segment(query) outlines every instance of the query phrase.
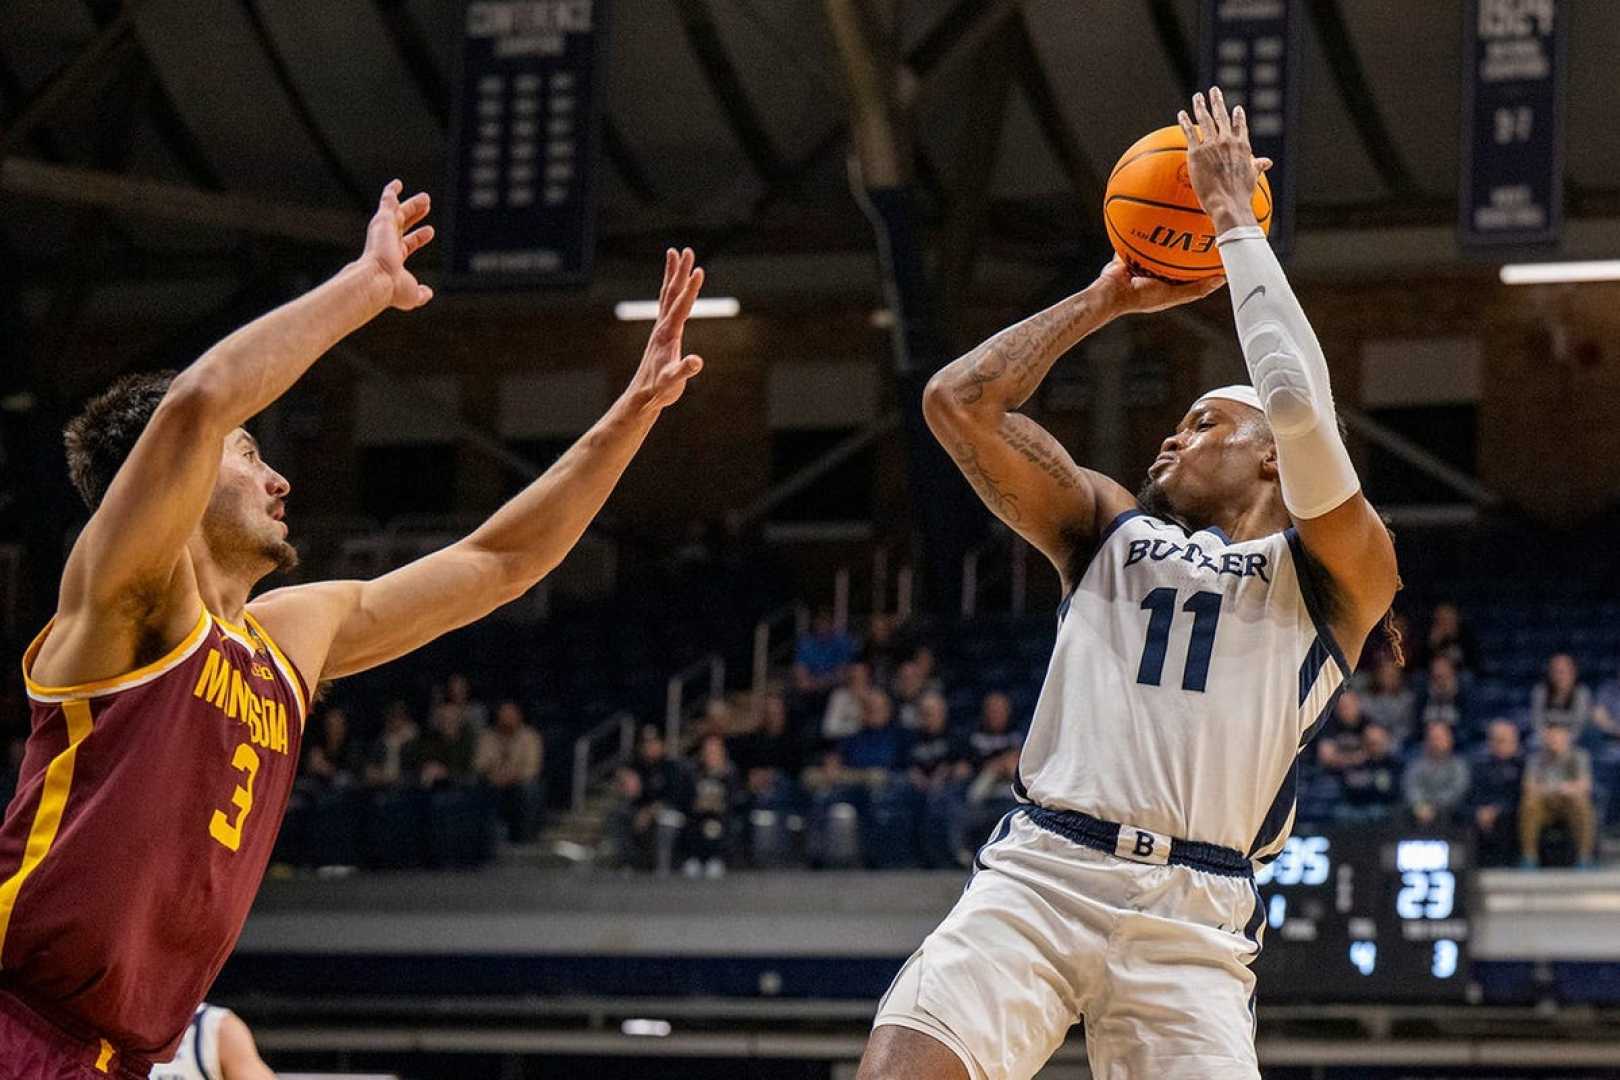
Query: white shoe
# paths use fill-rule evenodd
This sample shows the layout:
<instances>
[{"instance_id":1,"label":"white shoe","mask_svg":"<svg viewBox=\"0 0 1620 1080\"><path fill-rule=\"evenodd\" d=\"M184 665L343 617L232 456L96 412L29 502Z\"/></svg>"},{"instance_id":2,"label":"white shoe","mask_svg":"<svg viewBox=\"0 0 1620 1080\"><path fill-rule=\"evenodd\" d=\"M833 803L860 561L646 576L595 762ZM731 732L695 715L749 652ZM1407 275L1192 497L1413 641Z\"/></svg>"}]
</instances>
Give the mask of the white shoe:
<instances>
[{"instance_id":1,"label":"white shoe","mask_svg":"<svg viewBox=\"0 0 1620 1080\"><path fill-rule=\"evenodd\" d=\"M703 873L703 867L700 861L696 858L690 858L683 865L682 871L684 876L695 879L701 877Z\"/></svg>"},{"instance_id":2,"label":"white shoe","mask_svg":"<svg viewBox=\"0 0 1620 1080\"><path fill-rule=\"evenodd\" d=\"M726 867L722 860L717 857L714 857L709 859L705 867L705 876L710 879L717 879L723 877L726 872Z\"/></svg>"}]
</instances>

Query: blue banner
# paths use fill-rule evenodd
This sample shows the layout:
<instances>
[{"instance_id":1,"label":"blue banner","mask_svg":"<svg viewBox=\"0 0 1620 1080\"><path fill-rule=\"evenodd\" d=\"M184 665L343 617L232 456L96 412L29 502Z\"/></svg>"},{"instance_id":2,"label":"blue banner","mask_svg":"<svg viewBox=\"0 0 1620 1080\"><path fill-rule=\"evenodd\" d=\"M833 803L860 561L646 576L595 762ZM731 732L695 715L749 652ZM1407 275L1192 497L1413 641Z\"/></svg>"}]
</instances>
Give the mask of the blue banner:
<instances>
[{"instance_id":1,"label":"blue banner","mask_svg":"<svg viewBox=\"0 0 1620 1080\"><path fill-rule=\"evenodd\" d=\"M1296 169L1293 151L1299 115L1302 54L1298 39L1302 17L1295 0L1204 0L1201 23L1199 91L1220 85L1230 106L1242 105L1246 112L1254 155L1273 159L1274 165L1267 177L1274 197L1274 216L1269 236L1273 249L1281 256L1290 251L1293 231Z\"/></svg>"},{"instance_id":2,"label":"blue banner","mask_svg":"<svg viewBox=\"0 0 1620 1080\"><path fill-rule=\"evenodd\" d=\"M463 289L581 283L589 278L593 248L595 157L606 56L607 0L469 0L463 5L459 71L451 132L446 285Z\"/></svg>"},{"instance_id":3,"label":"blue banner","mask_svg":"<svg viewBox=\"0 0 1620 1080\"><path fill-rule=\"evenodd\" d=\"M1464 246L1555 245L1561 235L1563 192L1563 73L1566 68L1568 5L1557 0L1469 0L1465 5L1465 82L1460 204L1460 239Z\"/></svg>"}]
</instances>

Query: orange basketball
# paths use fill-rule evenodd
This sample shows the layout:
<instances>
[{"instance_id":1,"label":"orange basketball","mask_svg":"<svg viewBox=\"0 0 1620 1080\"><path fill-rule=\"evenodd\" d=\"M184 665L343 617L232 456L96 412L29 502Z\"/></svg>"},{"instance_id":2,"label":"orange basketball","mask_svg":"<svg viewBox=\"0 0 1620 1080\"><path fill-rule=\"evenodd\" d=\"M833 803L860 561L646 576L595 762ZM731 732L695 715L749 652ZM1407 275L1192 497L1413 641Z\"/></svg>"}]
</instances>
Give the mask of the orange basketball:
<instances>
[{"instance_id":1,"label":"orange basketball","mask_svg":"<svg viewBox=\"0 0 1620 1080\"><path fill-rule=\"evenodd\" d=\"M1188 178L1186 137L1178 124L1156 130L1133 144L1117 162L1108 180L1104 205L1104 220L1114 249L1133 271L1175 282L1186 282L1218 275L1223 272L1212 221L1204 212ZM1266 178L1262 173L1252 197L1253 210L1261 228L1269 233L1272 216L1272 194Z\"/></svg>"}]
</instances>

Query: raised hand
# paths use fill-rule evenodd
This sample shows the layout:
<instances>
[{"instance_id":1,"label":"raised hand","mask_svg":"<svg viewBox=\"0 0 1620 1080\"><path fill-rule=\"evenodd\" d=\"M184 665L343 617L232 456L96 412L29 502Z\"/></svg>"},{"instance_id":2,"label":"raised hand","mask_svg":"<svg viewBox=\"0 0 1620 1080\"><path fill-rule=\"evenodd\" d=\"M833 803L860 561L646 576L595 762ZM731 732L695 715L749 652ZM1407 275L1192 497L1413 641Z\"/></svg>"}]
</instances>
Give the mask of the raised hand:
<instances>
[{"instance_id":1,"label":"raised hand","mask_svg":"<svg viewBox=\"0 0 1620 1080\"><path fill-rule=\"evenodd\" d=\"M1187 138L1189 178L1195 193L1219 232L1241 225L1256 224L1251 202L1260 175L1272 166L1270 158L1255 158L1251 149L1245 115L1241 105L1229 114L1220 87L1212 87L1207 101L1202 93L1193 97L1193 118L1184 110L1178 113L1178 121Z\"/></svg>"},{"instance_id":2,"label":"raised hand","mask_svg":"<svg viewBox=\"0 0 1620 1080\"><path fill-rule=\"evenodd\" d=\"M430 199L426 193L419 193L401 203L402 182L395 179L384 188L376 212L367 227L366 241L362 262L389 284L388 306L402 310L411 310L428 302L433 296L432 289L419 283L405 265L408 258L434 238L434 228L430 225L415 228L429 213Z\"/></svg>"},{"instance_id":3,"label":"raised hand","mask_svg":"<svg viewBox=\"0 0 1620 1080\"><path fill-rule=\"evenodd\" d=\"M1155 312L1202 299L1219 290L1225 283L1225 277L1220 275L1184 284L1173 284L1156 278L1133 274L1117 254L1099 274L1094 288L1101 290L1115 315Z\"/></svg>"},{"instance_id":4,"label":"raised hand","mask_svg":"<svg viewBox=\"0 0 1620 1080\"><path fill-rule=\"evenodd\" d=\"M685 325L704 282L704 270L694 267L695 255L689 247L678 253L673 248L666 251L664 275L657 320L631 385L631 391L645 394L648 405L659 408L672 404L680 398L688 380L702 370L703 362L697 355L682 355L682 340Z\"/></svg>"}]
</instances>

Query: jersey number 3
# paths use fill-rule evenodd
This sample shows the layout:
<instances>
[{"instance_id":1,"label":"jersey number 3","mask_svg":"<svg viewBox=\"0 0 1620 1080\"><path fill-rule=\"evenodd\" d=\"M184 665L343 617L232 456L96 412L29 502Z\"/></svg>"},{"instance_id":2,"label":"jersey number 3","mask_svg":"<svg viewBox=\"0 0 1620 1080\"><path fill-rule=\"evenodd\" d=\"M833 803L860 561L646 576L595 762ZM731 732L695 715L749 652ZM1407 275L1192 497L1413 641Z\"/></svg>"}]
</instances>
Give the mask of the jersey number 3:
<instances>
[{"instance_id":1,"label":"jersey number 3","mask_svg":"<svg viewBox=\"0 0 1620 1080\"><path fill-rule=\"evenodd\" d=\"M1179 609L1195 615L1182 681L1182 690L1201 692L1205 691L1215 636L1221 610L1222 596L1218 593L1202 591L1192 594ZM1177 607L1178 592L1170 587L1159 587L1147 594L1140 606L1151 613L1146 640L1138 671L1138 684L1161 686L1169 638Z\"/></svg>"},{"instance_id":2,"label":"jersey number 3","mask_svg":"<svg viewBox=\"0 0 1620 1080\"><path fill-rule=\"evenodd\" d=\"M237 786L232 795L232 803L238 812L232 822L224 812L216 809L211 818L209 832L212 838L233 852L239 850L243 823L253 804L253 785L260 763L258 755L249 744L244 742L237 746L231 761L232 767L246 775L246 786Z\"/></svg>"}]
</instances>

